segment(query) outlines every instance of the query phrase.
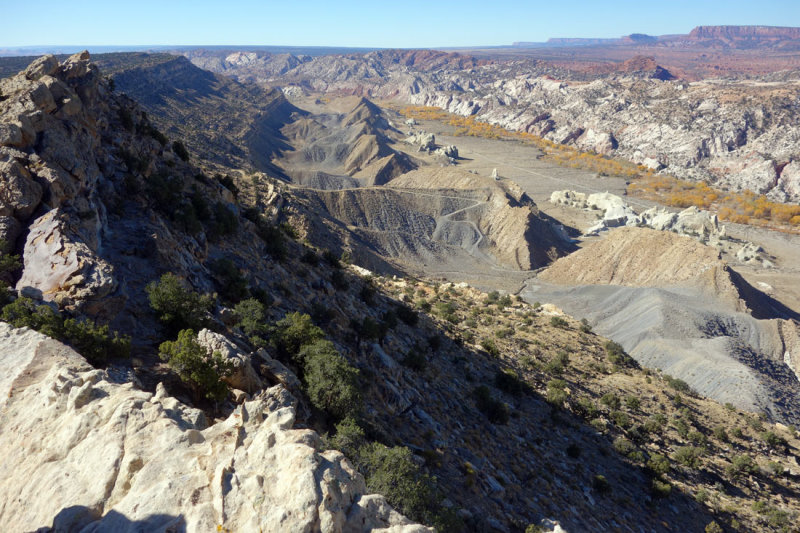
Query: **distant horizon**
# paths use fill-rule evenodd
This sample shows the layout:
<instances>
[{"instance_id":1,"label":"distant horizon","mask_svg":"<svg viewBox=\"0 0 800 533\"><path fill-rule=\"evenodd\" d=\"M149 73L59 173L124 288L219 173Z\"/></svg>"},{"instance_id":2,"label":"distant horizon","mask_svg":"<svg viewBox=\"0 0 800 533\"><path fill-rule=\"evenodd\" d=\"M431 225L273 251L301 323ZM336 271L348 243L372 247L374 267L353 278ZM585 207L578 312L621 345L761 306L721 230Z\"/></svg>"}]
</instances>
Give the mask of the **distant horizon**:
<instances>
[{"instance_id":1,"label":"distant horizon","mask_svg":"<svg viewBox=\"0 0 800 533\"><path fill-rule=\"evenodd\" d=\"M267 47L381 49L461 49L507 47L516 42L545 42L551 38L609 39L637 33L655 36L685 34L697 26L755 26L800 27L800 13L795 0L766 0L756 3L745 0L712 1L672 0L668 3L643 4L637 0L617 0L601 6L591 0L575 0L567 6L518 0L495 0L489 8L477 0L444 1L429 3L419 0L407 0L400 8L387 4L354 0L332 3L316 0L307 0L300 5L270 0L230 0L223 5L209 0L196 0L192 3L139 0L135 4L80 0L70 3L42 0L23 3L16 0L0 0L0 11L7 23L0 38L0 52L65 48L141 49L199 47ZM24 23L33 13L46 13L47 17L38 17L35 25Z\"/></svg>"},{"instance_id":2,"label":"distant horizon","mask_svg":"<svg viewBox=\"0 0 800 533\"><path fill-rule=\"evenodd\" d=\"M383 47L371 46L308 45L286 44L137 44L120 45L110 44L96 45L56 44L44 45L0 46L0 57L24 56L26 51L32 55L52 53L53 54L71 54L86 50L96 53L135 52L162 52L171 50L202 49L226 49L239 50L244 49L257 50L261 49L268 50L272 49L285 50L310 51L314 50L323 51L338 50L343 51L364 52L397 49L398 50L440 50L447 51L513 48L515 43L536 44L544 44L551 40L561 39L590 40L610 40L619 39L632 35L646 35L652 37L690 34L691 30L699 26L741 26L783 28L798 28L798 26L755 24L703 24L693 26L689 31L666 34L650 34L639 32L632 32L613 37L583 36L553 36L541 41L516 41L498 44L478 44L458 46L389 46Z\"/></svg>"}]
</instances>

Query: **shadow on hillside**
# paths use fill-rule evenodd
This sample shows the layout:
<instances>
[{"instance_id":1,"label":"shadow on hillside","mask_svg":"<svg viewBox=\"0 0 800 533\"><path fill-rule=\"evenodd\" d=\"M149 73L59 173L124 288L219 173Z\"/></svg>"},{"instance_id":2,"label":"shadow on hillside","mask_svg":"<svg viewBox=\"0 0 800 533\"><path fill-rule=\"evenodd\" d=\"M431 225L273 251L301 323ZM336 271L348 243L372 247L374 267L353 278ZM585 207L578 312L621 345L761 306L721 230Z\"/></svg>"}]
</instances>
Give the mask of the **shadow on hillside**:
<instances>
[{"instance_id":1,"label":"shadow on hillside","mask_svg":"<svg viewBox=\"0 0 800 533\"><path fill-rule=\"evenodd\" d=\"M748 283L739 273L734 270L729 268L731 279L738 290L742 298L750 309L754 318L759 319L792 319L800 322L800 313L790 308L774 298L760 291Z\"/></svg>"},{"instance_id":2,"label":"shadow on hillside","mask_svg":"<svg viewBox=\"0 0 800 533\"><path fill-rule=\"evenodd\" d=\"M101 517L96 511L85 506L77 505L62 509L54 518L52 526L46 526L39 528L37 532L46 533L70 533L84 530L88 527L95 531L105 531L118 533L133 532L183 533L187 531L187 525L183 515L152 514L140 520L131 520L119 512L112 510Z\"/></svg>"},{"instance_id":3,"label":"shadow on hillside","mask_svg":"<svg viewBox=\"0 0 800 533\"><path fill-rule=\"evenodd\" d=\"M465 521L466 531L520 531L544 518L556 519L568 531L607 530L638 526L650 531L701 531L714 518L690 495L673 486L668 497L659 496L646 469L614 450L613 440L618 434L634 440L631 430L601 434L583 418L566 409L551 406L543 395L526 386L524 392L497 378L510 368L520 373L519 360L528 350L503 360L468 344L449 338L459 330L419 313L419 321L410 337L420 339L439 338L434 348L423 348L427 364L416 370L406 365L394 339L408 334L401 330L390 332L381 349L350 345L358 366L370 382L365 384L365 399L375 417L371 418L373 437L390 445L404 445L423 458L457 508L469 509L470 515ZM509 415L506 423L491 423L492 414L479 406L478 389L482 388L493 401L505 403ZM361 309L355 318L376 317L390 305L396 305L396 299L385 297ZM353 291L361 284L353 278Z\"/></svg>"}]
</instances>

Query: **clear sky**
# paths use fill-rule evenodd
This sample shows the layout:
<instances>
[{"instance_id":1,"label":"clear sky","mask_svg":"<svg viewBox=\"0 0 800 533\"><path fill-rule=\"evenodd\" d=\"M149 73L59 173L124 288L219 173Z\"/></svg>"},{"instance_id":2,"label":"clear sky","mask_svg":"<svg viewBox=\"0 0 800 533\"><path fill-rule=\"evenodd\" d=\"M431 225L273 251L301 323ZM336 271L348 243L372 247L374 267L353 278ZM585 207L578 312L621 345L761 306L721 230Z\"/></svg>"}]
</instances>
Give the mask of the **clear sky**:
<instances>
[{"instance_id":1,"label":"clear sky","mask_svg":"<svg viewBox=\"0 0 800 533\"><path fill-rule=\"evenodd\" d=\"M800 26L800 0L608 0L549 0L545 1L501 0L387 0L357 1L336 0L282 1L232 0L140 0L132 2L115 0L0 0L0 48L46 45L261 45L388 47L422 48L511 44L515 41L543 41L550 37L617 37L632 33L662 34L687 33L695 26L728 24Z\"/></svg>"}]
</instances>

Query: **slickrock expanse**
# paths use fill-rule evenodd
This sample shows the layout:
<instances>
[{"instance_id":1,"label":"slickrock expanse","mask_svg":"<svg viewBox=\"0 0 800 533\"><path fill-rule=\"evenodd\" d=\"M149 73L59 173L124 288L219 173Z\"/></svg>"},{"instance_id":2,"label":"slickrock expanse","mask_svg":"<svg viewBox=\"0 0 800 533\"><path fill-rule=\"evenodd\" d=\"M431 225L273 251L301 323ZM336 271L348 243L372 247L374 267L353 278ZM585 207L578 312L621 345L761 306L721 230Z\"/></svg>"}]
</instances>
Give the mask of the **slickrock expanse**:
<instances>
[{"instance_id":1,"label":"slickrock expanse","mask_svg":"<svg viewBox=\"0 0 800 533\"><path fill-rule=\"evenodd\" d=\"M0 60L0 169L0 488L0 522L7 531L289 531L364 532L795 531L800 515L800 296L795 289L800 246L788 203L799 199L796 72L714 78L639 55L609 66L546 61L533 54L585 48L586 64L610 50L728 50L735 54L792 52L793 29L699 27L689 35L525 44L492 52L391 51L307 56L238 49L182 50L183 55L124 53ZM748 226L723 215L717 200L702 206L627 194L632 184L669 177L708 181L703 194L723 195L750 188L759 208L790 214L781 224Z\"/></svg>"}]
</instances>

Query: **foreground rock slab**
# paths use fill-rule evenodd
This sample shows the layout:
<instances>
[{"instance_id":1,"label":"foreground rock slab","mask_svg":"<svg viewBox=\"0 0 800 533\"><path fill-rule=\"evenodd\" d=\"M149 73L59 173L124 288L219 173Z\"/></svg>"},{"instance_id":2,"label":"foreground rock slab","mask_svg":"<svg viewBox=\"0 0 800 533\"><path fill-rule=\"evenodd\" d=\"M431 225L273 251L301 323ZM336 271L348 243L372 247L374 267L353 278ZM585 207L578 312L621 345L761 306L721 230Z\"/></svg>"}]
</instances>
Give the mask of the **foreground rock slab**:
<instances>
[{"instance_id":1,"label":"foreground rock slab","mask_svg":"<svg viewBox=\"0 0 800 533\"><path fill-rule=\"evenodd\" d=\"M59 530L63 531L207 531L320 531L343 532L369 531L414 532L430 531L395 512L380 495L367 496L364 481L339 451L322 451L319 437L314 431L291 429L295 419L294 400L281 386L272 387L240 407L225 420L208 427L201 411L186 406L168 396L160 385L155 395L135 389L131 383L113 383L105 371L94 369L75 351L36 332L0 323L0 425L0 449L5 450L0 469L0 520L5 531Z\"/></svg>"}]
</instances>

